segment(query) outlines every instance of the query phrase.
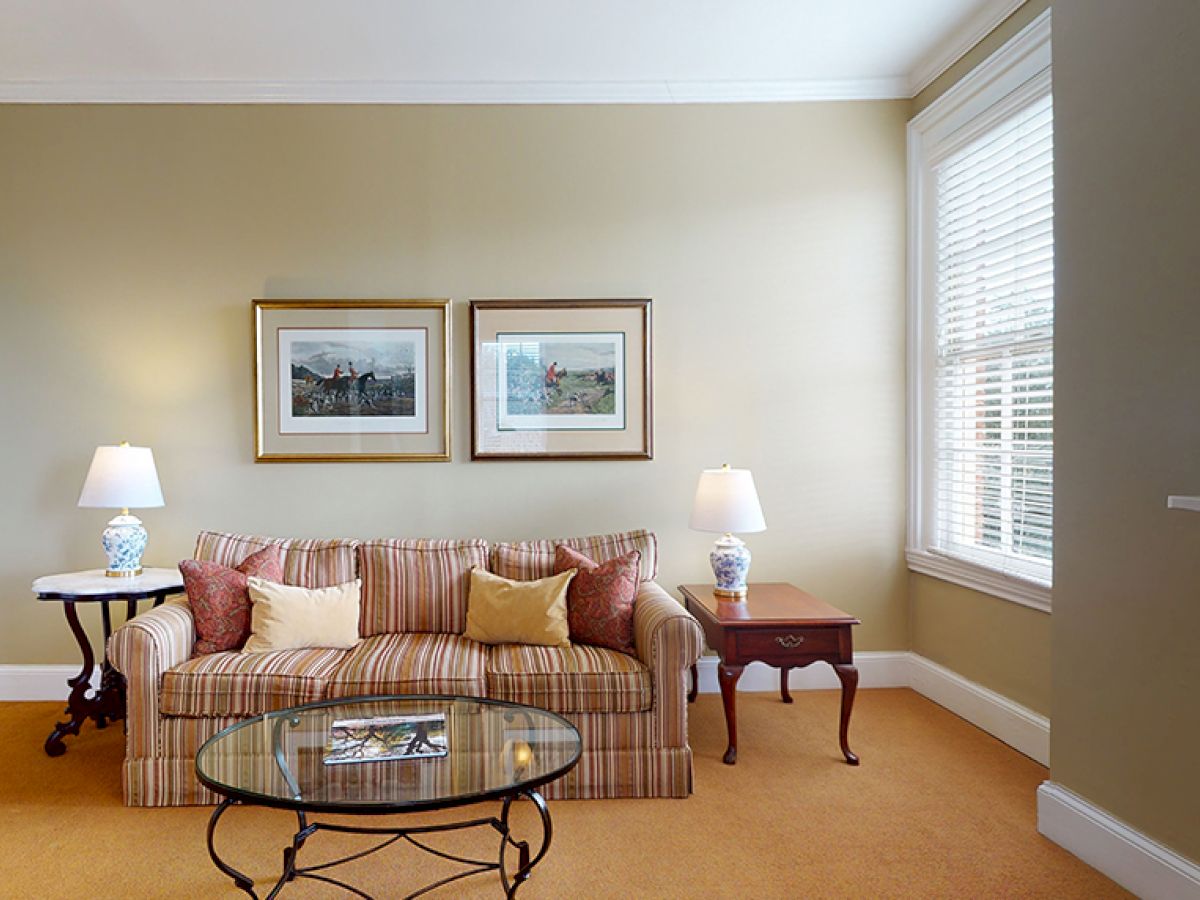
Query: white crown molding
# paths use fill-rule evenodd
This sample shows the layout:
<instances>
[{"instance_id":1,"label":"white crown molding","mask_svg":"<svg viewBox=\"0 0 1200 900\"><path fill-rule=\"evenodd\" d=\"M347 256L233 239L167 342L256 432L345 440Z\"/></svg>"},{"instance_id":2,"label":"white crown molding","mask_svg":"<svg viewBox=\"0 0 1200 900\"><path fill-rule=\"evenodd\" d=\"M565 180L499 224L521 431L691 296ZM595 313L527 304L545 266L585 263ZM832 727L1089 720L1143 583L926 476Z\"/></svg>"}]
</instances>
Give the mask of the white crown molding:
<instances>
[{"instance_id":1,"label":"white crown molding","mask_svg":"<svg viewBox=\"0 0 1200 900\"><path fill-rule=\"evenodd\" d=\"M1038 787L1037 796L1038 831L1139 897L1149 900L1177 900L1200 897L1200 866L1145 835L1061 785L1047 780Z\"/></svg>"},{"instance_id":2,"label":"white crown molding","mask_svg":"<svg viewBox=\"0 0 1200 900\"><path fill-rule=\"evenodd\" d=\"M910 97L914 97L965 55L1022 5L1026 0L989 0L973 16L930 53L913 69L908 78L907 92Z\"/></svg>"},{"instance_id":3,"label":"white crown molding","mask_svg":"<svg viewBox=\"0 0 1200 900\"><path fill-rule=\"evenodd\" d=\"M902 77L886 78L788 81L665 82L674 103L797 102L804 101L876 100L908 99L906 79Z\"/></svg>"},{"instance_id":4,"label":"white crown molding","mask_svg":"<svg viewBox=\"0 0 1200 900\"><path fill-rule=\"evenodd\" d=\"M274 82L204 80L150 81L82 81L0 80L0 102L10 103L253 104L624 104L729 103L904 99L908 97L905 77L870 79L814 81L722 81L516 82L282 81Z\"/></svg>"}]
</instances>

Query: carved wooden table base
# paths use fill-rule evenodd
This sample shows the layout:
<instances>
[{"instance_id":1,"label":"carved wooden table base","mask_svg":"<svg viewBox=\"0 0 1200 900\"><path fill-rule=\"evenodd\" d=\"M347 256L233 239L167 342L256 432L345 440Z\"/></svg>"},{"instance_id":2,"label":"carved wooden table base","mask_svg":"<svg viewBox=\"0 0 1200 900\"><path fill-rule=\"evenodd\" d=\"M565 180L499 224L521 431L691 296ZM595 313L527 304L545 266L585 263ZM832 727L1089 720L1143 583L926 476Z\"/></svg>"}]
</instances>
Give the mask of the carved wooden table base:
<instances>
[{"instance_id":1,"label":"carved wooden table base","mask_svg":"<svg viewBox=\"0 0 1200 900\"><path fill-rule=\"evenodd\" d=\"M93 719L99 729L125 718L125 680L107 658L106 647L112 632L110 603L117 600L125 603L126 621L136 615L139 600L152 599L157 607L167 596L182 591L182 580L177 570L147 569L141 576L126 578L106 578L101 570L41 577L33 582L33 589L40 600L62 602L66 619L83 658L80 672L66 682L70 690L65 711L68 718L57 723L44 744L45 753L54 758L66 753L65 736L79 734L82 726L88 719ZM90 639L78 616L76 603L101 603L102 630L100 687L93 689L92 678L96 657Z\"/></svg>"}]
</instances>

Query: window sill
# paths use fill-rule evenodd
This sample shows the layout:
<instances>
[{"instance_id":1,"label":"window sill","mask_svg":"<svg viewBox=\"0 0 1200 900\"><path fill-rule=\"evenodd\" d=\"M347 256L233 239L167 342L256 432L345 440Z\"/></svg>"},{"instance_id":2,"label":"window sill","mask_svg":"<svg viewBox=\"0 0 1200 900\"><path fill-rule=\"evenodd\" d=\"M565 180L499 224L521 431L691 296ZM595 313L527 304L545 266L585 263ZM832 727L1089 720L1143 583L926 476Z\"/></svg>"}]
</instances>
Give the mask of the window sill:
<instances>
[{"instance_id":1,"label":"window sill","mask_svg":"<svg viewBox=\"0 0 1200 900\"><path fill-rule=\"evenodd\" d=\"M934 577L1047 613L1051 612L1052 589L1030 581L999 573L993 570L961 560L909 548L905 553L909 570Z\"/></svg>"}]
</instances>

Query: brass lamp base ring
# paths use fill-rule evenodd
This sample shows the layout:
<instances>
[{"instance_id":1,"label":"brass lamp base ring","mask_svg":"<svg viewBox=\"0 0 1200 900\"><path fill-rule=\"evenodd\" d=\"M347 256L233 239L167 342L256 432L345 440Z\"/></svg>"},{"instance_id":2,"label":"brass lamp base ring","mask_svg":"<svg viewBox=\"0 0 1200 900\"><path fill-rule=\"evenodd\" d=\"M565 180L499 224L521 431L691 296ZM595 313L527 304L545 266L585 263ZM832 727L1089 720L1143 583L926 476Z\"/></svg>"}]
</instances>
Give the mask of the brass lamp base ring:
<instances>
[{"instance_id":1,"label":"brass lamp base ring","mask_svg":"<svg viewBox=\"0 0 1200 900\"><path fill-rule=\"evenodd\" d=\"M714 586L713 593L718 596L738 600L744 600L747 594L747 589L743 588L735 590L731 590L715 587Z\"/></svg>"},{"instance_id":2,"label":"brass lamp base ring","mask_svg":"<svg viewBox=\"0 0 1200 900\"><path fill-rule=\"evenodd\" d=\"M105 570L105 576L119 578L129 578L138 576L143 574L143 569L140 567L134 570L120 571Z\"/></svg>"}]
</instances>

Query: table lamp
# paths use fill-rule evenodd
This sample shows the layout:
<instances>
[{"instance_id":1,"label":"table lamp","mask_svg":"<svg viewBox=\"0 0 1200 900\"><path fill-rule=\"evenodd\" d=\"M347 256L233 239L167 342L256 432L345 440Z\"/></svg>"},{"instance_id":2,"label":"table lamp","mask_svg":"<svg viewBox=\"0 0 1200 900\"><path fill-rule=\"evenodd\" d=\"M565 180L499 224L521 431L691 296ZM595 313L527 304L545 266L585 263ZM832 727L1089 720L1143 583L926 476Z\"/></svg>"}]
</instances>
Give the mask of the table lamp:
<instances>
[{"instance_id":1,"label":"table lamp","mask_svg":"<svg viewBox=\"0 0 1200 900\"><path fill-rule=\"evenodd\" d=\"M751 472L743 469L731 469L727 464L718 469L707 469L702 472L697 487L689 524L692 530L722 533L709 556L716 582L714 594L742 600L746 594L746 580L752 555L746 546L733 532L751 533L765 530L766 524L755 488Z\"/></svg>"},{"instance_id":2,"label":"table lamp","mask_svg":"<svg viewBox=\"0 0 1200 900\"><path fill-rule=\"evenodd\" d=\"M80 508L119 508L123 512L110 520L102 536L102 543L109 560L106 575L116 577L132 577L142 573L141 558L147 543L147 533L138 517L129 514L129 508L163 507L164 502L151 449L146 447L133 447L124 442L118 446L101 446L96 449L78 502Z\"/></svg>"}]
</instances>

